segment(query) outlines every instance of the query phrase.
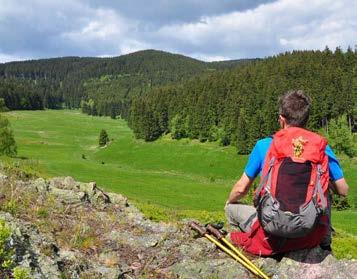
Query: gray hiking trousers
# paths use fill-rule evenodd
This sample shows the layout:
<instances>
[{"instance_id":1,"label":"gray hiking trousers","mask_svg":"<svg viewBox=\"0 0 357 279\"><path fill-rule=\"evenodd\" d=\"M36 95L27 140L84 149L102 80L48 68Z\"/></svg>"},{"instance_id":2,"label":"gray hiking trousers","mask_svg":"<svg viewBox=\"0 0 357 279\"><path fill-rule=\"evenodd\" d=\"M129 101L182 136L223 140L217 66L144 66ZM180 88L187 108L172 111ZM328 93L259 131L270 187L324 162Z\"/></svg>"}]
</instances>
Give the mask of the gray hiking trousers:
<instances>
[{"instance_id":1,"label":"gray hiking trousers","mask_svg":"<svg viewBox=\"0 0 357 279\"><path fill-rule=\"evenodd\" d=\"M234 203L235 204L230 204L226 205L225 210L226 217L229 224L234 227L239 229L244 232L248 232L250 229L252 225L257 219L257 214L256 210L253 206L244 204Z\"/></svg>"}]
</instances>

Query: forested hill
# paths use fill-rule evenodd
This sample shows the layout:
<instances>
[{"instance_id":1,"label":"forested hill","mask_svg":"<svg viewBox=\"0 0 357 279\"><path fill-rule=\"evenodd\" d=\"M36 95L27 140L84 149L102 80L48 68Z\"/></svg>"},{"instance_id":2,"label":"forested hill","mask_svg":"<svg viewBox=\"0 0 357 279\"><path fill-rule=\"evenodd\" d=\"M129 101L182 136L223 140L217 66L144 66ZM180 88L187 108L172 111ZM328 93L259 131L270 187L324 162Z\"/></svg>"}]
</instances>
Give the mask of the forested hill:
<instances>
[{"instance_id":1,"label":"forested hill","mask_svg":"<svg viewBox=\"0 0 357 279\"><path fill-rule=\"evenodd\" d=\"M10 109L34 109L66 107L71 108L79 107L81 100L88 102L90 98L96 105L101 97L121 105L122 97L126 98L147 91L150 87L166 84L172 82L179 82L201 73L211 71L217 68L231 67L232 64L239 64L241 61L234 61L227 65L220 63L211 64L181 55L153 50L145 50L117 57L107 58L92 58L68 57L25 61L0 64L0 98L4 99L6 106ZM99 108L93 108L100 114L110 114L108 110L101 112ZM108 90L107 80L111 80L111 84L118 83ZM116 114L121 113L115 110Z\"/></svg>"},{"instance_id":2,"label":"forested hill","mask_svg":"<svg viewBox=\"0 0 357 279\"><path fill-rule=\"evenodd\" d=\"M129 123L137 137L149 140L154 140L163 134L170 132L173 138L179 138L188 137L201 140L219 141L224 145L236 145L239 153L245 154L250 151L257 139L273 134L278 129L277 114L277 101L279 96L288 90L295 89L303 89L312 99L313 104L309 124L311 129L316 130L326 125L331 120L345 114L350 123L357 119L357 52L350 49L344 53L338 48L333 52L328 49L321 51L295 51L291 53L287 53L253 62L241 67L199 76L179 85L154 88L147 96L134 99L131 108L131 115Z\"/></svg>"},{"instance_id":3,"label":"forested hill","mask_svg":"<svg viewBox=\"0 0 357 279\"><path fill-rule=\"evenodd\" d=\"M182 77L187 77L195 73L202 72L208 68L208 63L203 62L192 58L181 55L168 53L163 51L151 50L145 50L117 57L107 58L81 57L68 57L32 60L0 64L0 76L30 79L34 80L43 78L50 79L62 80L73 74L82 79L85 78L98 77L110 74L134 73L147 74L154 78L159 73L168 72L170 76L163 76L156 81L159 83L166 79L177 80Z\"/></svg>"}]
</instances>

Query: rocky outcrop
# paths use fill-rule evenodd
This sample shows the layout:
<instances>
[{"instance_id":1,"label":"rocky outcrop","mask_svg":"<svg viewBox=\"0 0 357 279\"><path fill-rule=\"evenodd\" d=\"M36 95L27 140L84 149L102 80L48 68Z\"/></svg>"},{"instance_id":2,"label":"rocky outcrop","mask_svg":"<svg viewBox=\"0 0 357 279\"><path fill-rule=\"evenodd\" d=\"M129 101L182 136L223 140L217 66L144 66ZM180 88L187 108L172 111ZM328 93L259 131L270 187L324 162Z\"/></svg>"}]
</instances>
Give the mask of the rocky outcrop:
<instances>
[{"instance_id":1,"label":"rocky outcrop","mask_svg":"<svg viewBox=\"0 0 357 279\"><path fill-rule=\"evenodd\" d=\"M78 183L71 177L22 181L10 179L4 175L0 175L0 188L2 196L0 200L1 211L0 216L13 229L10 244L15 250L14 260L16 264L30 269L34 278L240 278L255 278L251 274L205 239L196 237L188 228L185 222L174 224L158 223L149 220L122 195L103 192L95 183ZM254 258L253 262L273 278L357 278L357 262L353 260L337 260L328 252L316 248L311 250L303 250L287 254L280 262L270 258ZM16 207L7 206L10 199L15 201Z\"/></svg>"}]
</instances>

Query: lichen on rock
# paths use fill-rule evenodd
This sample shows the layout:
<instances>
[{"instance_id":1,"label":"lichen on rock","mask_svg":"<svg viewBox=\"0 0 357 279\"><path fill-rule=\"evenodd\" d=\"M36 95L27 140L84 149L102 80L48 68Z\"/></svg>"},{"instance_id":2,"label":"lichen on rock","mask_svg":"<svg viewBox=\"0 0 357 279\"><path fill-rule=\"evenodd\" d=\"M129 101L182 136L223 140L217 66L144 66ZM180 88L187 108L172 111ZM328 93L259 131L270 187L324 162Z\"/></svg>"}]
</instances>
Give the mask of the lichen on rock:
<instances>
[{"instance_id":1,"label":"lichen on rock","mask_svg":"<svg viewBox=\"0 0 357 279\"><path fill-rule=\"evenodd\" d=\"M48 180L41 179L22 181L0 174L0 216L12 229L11 244L15 252L14 260L16 265L30 269L32 278L183 278L253 278L252 274L204 238L195 238L193 233L184 222L177 224L158 223L149 220L121 194L107 193L97 186L95 182L87 183L76 182L72 177L59 177ZM357 262L353 260L337 260L330 254L318 248L308 250L303 250L289 253L279 262L271 258L254 258L253 262L260 267L272 278L305 278L353 278L357 273Z\"/></svg>"}]
</instances>

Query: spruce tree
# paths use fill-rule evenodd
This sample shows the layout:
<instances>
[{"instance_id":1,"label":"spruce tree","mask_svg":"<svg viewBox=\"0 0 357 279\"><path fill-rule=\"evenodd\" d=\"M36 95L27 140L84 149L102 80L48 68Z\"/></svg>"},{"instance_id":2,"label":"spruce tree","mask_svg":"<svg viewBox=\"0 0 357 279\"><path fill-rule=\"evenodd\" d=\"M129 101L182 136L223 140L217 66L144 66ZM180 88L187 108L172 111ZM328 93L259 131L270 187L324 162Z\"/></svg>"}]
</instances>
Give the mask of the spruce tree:
<instances>
[{"instance_id":1,"label":"spruce tree","mask_svg":"<svg viewBox=\"0 0 357 279\"><path fill-rule=\"evenodd\" d=\"M8 108L6 106L4 98L0 98L0 112L3 112L8 110Z\"/></svg>"},{"instance_id":2,"label":"spruce tree","mask_svg":"<svg viewBox=\"0 0 357 279\"><path fill-rule=\"evenodd\" d=\"M9 122L6 118L0 115L0 155L15 156L17 153L17 148L15 140L13 136L12 130L11 130Z\"/></svg>"},{"instance_id":3,"label":"spruce tree","mask_svg":"<svg viewBox=\"0 0 357 279\"><path fill-rule=\"evenodd\" d=\"M356 154L354 147L353 136L349 128L346 115L342 115L336 119L333 119L330 123L328 131L328 135L329 143L335 152L339 153L344 153L350 157L352 157Z\"/></svg>"},{"instance_id":4,"label":"spruce tree","mask_svg":"<svg viewBox=\"0 0 357 279\"><path fill-rule=\"evenodd\" d=\"M106 130L102 129L99 136L99 146L101 147L105 146L109 141L109 138L107 133Z\"/></svg>"},{"instance_id":5,"label":"spruce tree","mask_svg":"<svg viewBox=\"0 0 357 279\"><path fill-rule=\"evenodd\" d=\"M246 113L244 109L241 109L240 112L237 124L237 128L236 143L238 154L249 154L250 151L247 145L248 138L247 131L248 130Z\"/></svg>"},{"instance_id":6,"label":"spruce tree","mask_svg":"<svg viewBox=\"0 0 357 279\"><path fill-rule=\"evenodd\" d=\"M170 127L171 135L172 139L180 139L186 137L187 137L187 129L186 131L187 122L186 118L179 114L177 114L171 119L170 123Z\"/></svg>"}]
</instances>

